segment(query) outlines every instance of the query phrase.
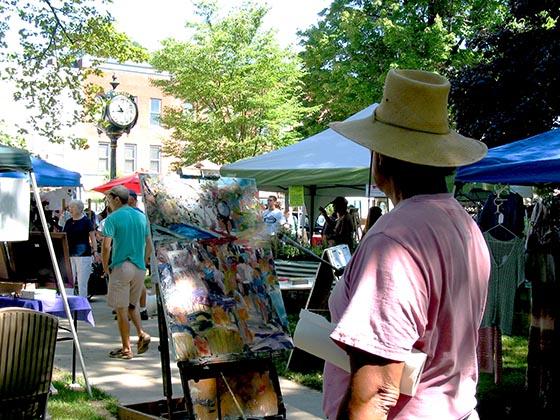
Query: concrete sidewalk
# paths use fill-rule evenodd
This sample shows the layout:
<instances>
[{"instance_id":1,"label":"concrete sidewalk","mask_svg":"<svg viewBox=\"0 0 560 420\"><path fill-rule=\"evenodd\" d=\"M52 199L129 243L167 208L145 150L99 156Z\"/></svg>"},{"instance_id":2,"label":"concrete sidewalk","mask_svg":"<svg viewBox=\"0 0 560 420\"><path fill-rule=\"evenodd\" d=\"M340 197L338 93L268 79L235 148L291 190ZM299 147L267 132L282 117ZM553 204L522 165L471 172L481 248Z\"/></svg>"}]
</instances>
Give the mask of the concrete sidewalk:
<instances>
[{"instance_id":1,"label":"concrete sidewalk","mask_svg":"<svg viewBox=\"0 0 560 420\"><path fill-rule=\"evenodd\" d=\"M120 340L116 322L106 303L105 297L95 297L91 304L93 309L96 327L92 327L84 322L79 322L78 333L90 383L116 397L123 404L129 404L160 400L164 398L162 385L157 320L155 316L143 323L143 328L153 337L148 352L129 360L110 359L108 355L109 351L120 346ZM288 419L323 419L321 407L321 393L285 379L281 378L281 386ZM71 371L72 341L58 342L55 358L55 365L59 368ZM181 382L176 364L171 360L173 392L174 397L182 396ZM80 364L77 359L77 373L81 376ZM132 334L136 333L131 323ZM132 338L135 348L136 337Z\"/></svg>"}]
</instances>

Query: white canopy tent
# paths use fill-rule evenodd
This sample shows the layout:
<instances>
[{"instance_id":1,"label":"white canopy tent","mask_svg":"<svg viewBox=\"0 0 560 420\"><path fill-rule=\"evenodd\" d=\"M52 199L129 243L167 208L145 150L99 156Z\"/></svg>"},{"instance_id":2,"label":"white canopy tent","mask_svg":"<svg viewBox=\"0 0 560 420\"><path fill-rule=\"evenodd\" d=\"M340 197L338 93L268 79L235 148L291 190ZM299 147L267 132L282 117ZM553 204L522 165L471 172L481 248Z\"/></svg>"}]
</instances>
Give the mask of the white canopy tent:
<instances>
[{"instance_id":1,"label":"white canopy tent","mask_svg":"<svg viewBox=\"0 0 560 420\"><path fill-rule=\"evenodd\" d=\"M317 134L292 145L251 158L244 159L224 166L220 169L221 176L227 176L256 179L258 189L268 191L288 191L289 185L304 185L307 206L310 210L312 221L320 205L324 205L337 196L366 196L366 186L370 181L370 169L371 152L366 148L351 141L329 128ZM373 104L351 116L347 120L361 119L370 116L377 104Z\"/></svg>"}]
</instances>

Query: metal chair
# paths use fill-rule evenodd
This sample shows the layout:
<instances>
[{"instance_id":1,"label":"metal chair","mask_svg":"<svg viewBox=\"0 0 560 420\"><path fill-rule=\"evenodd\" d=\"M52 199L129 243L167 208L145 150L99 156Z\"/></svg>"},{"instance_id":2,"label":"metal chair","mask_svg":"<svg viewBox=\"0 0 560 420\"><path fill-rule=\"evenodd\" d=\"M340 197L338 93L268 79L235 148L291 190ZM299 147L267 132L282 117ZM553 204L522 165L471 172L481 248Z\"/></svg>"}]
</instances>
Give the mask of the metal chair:
<instances>
[{"instance_id":1,"label":"metal chair","mask_svg":"<svg viewBox=\"0 0 560 420\"><path fill-rule=\"evenodd\" d=\"M49 314L21 308L6 308L0 310L0 419L41 419L45 417L47 402L52 376L54 358L58 325L58 318Z\"/></svg>"}]
</instances>

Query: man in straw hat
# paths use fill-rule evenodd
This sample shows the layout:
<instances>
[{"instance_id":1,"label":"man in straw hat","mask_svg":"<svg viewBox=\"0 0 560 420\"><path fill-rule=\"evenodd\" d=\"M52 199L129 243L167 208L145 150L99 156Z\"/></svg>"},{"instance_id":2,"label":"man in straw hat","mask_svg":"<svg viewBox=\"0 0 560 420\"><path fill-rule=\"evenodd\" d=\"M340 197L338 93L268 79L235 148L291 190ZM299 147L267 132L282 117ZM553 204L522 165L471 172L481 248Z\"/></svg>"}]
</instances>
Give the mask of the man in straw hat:
<instances>
[{"instance_id":1,"label":"man in straw hat","mask_svg":"<svg viewBox=\"0 0 560 420\"><path fill-rule=\"evenodd\" d=\"M477 333L483 314L490 268L489 253L479 228L447 190L445 179L457 167L478 161L487 153L484 143L459 135L448 127L447 102L450 85L447 79L435 73L413 70L391 70L387 73L382 101L369 118L332 124L335 131L373 151L373 174L376 184L396 205L391 212L381 217L367 233L345 271L344 280L336 285L329 302L331 318L337 325L330 337L350 354L351 374L327 362L324 379L324 410L328 418L377 419L477 419L475 394L478 375L476 360ZM413 349L428 354L414 397L400 393L404 361Z\"/></svg>"}]
</instances>

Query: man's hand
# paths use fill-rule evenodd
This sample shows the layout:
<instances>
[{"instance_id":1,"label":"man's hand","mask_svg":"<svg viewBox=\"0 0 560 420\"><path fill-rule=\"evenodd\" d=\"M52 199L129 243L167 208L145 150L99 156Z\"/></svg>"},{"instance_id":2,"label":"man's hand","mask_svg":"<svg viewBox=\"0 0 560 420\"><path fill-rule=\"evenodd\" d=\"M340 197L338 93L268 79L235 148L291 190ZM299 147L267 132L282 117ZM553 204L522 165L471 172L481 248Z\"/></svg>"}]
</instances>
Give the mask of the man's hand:
<instances>
[{"instance_id":1,"label":"man's hand","mask_svg":"<svg viewBox=\"0 0 560 420\"><path fill-rule=\"evenodd\" d=\"M145 237L145 263L146 267L149 267L150 266L150 262L151 254L153 249L152 246L152 242L150 237L149 235Z\"/></svg>"},{"instance_id":2,"label":"man's hand","mask_svg":"<svg viewBox=\"0 0 560 420\"><path fill-rule=\"evenodd\" d=\"M103 238L102 247L102 263L104 272L108 275L110 274L109 261L110 256L112 239L109 237L105 237Z\"/></svg>"}]
</instances>

